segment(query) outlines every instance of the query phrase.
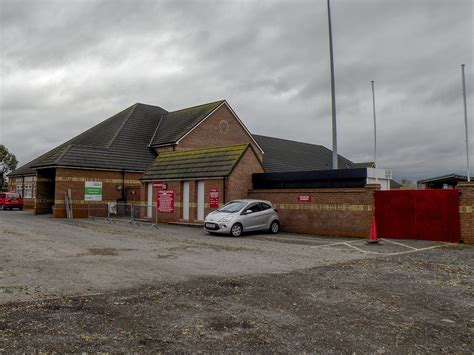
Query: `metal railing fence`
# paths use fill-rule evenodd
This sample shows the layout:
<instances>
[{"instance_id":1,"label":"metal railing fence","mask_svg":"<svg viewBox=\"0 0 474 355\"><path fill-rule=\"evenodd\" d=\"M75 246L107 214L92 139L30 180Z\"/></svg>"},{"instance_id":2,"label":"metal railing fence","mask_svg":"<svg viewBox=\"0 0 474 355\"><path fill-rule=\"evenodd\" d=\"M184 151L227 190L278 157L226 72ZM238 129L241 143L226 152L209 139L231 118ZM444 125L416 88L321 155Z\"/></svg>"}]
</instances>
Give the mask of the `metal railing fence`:
<instances>
[{"instance_id":1,"label":"metal railing fence","mask_svg":"<svg viewBox=\"0 0 474 355\"><path fill-rule=\"evenodd\" d=\"M151 224L151 227L158 228L157 221L157 213L156 206L139 203L106 202L99 202L97 203L90 203L88 206L88 218L93 219L102 219L109 223L124 222L130 224L130 225L140 227L140 223L145 224Z\"/></svg>"}]
</instances>

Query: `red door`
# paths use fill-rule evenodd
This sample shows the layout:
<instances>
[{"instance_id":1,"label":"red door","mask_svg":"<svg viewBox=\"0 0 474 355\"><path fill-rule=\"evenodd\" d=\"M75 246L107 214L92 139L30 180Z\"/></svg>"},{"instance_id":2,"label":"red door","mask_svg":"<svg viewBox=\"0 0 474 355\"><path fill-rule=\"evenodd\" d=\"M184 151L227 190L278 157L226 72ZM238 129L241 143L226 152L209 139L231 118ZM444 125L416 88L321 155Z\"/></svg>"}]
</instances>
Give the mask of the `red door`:
<instances>
[{"instance_id":1,"label":"red door","mask_svg":"<svg viewBox=\"0 0 474 355\"><path fill-rule=\"evenodd\" d=\"M454 242L460 242L459 194L458 190L413 190L379 191L375 191L375 213L379 235L386 238L415 239Z\"/></svg>"}]
</instances>

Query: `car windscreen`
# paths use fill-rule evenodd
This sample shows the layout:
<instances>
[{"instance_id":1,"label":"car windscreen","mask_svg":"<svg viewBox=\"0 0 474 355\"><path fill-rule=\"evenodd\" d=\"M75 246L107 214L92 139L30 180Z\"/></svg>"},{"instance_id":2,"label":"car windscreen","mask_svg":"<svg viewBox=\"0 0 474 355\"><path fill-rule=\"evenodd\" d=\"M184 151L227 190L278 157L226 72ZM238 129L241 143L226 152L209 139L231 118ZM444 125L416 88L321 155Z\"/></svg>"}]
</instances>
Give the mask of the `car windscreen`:
<instances>
[{"instance_id":1,"label":"car windscreen","mask_svg":"<svg viewBox=\"0 0 474 355\"><path fill-rule=\"evenodd\" d=\"M234 202L230 202L218 210L219 212L223 212L234 213L240 211L243 207L247 205L247 202L241 201L232 201Z\"/></svg>"}]
</instances>

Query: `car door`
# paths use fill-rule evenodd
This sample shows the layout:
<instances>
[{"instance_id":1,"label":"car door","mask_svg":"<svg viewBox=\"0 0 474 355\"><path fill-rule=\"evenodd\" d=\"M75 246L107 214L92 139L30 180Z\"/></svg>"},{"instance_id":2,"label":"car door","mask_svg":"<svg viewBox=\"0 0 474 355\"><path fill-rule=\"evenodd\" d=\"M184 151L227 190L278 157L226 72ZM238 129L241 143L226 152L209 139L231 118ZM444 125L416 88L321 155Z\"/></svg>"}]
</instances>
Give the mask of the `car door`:
<instances>
[{"instance_id":1,"label":"car door","mask_svg":"<svg viewBox=\"0 0 474 355\"><path fill-rule=\"evenodd\" d=\"M261 203L261 221L262 229L266 229L270 228L270 224L272 221L273 213L273 209L269 204L265 203Z\"/></svg>"},{"instance_id":2,"label":"car door","mask_svg":"<svg viewBox=\"0 0 474 355\"><path fill-rule=\"evenodd\" d=\"M261 207L259 203L253 203L244 208L243 213L242 223L245 231L250 231L258 229L260 227L261 221L260 217Z\"/></svg>"}]
</instances>

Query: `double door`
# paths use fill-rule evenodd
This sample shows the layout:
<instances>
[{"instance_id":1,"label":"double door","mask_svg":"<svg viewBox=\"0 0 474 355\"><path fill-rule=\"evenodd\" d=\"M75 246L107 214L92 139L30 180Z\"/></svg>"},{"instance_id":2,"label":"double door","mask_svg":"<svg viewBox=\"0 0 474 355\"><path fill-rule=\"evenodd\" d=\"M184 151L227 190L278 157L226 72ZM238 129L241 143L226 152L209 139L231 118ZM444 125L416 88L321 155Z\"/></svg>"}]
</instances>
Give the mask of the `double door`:
<instances>
[{"instance_id":1,"label":"double door","mask_svg":"<svg viewBox=\"0 0 474 355\"><path fill-rule=\"evenodd\" d=\"M205 181L197 181L196 186L196 221L203 221L205 216L204 217L205 211ZM184 221L190 221L190 209L191 205L190 198L190 187L191 181L184 181L182 188L182 199L183 197L182 206L182 217Z\"/></svg>"}]
</instances>

